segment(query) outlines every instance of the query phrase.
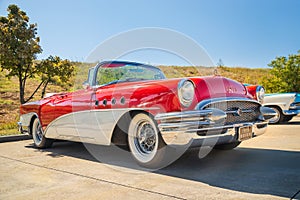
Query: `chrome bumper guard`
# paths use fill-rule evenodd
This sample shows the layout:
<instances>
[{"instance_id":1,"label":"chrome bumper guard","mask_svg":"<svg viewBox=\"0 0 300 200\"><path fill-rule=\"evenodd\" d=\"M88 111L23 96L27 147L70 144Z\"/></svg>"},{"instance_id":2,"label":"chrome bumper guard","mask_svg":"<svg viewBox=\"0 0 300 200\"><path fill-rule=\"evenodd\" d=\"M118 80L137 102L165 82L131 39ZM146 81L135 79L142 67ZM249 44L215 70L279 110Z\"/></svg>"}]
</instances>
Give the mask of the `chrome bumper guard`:
<instances>
[{"instance_id":1,"label":"chrome bumper guard","mask_svg":"<svg viewBox=\"0 0 300 200\"><path fill-rule=\"evenodd\" d=\"M23 133L21 134L28 133L28 127L24 127L22 123L23 122L17 122L18 128L18 132Z\"/></svg>"},{"instance_id":2,"label":"chrome bumper guard","mask_svg":"<svg viewBox=\"0 0 300 200\"><path fill-rule=\"evenodd\" d=\"M228 137L228 140L238 140L236 136L239 128L241 127L252 126L253 137L263 134L266 130L268 122L266 119L272 118L276 113L272 109L261 106L260 110L262 114L257 121L253 122L248 122L224 125L227 115L224 111L218 109L198 110L179 112L165 113L157 114L154 119L158 121L158 127L165 142L169 145L187 145L195 140L214 139L218 139L222 137Z\"/></svg>"}]
</instances>

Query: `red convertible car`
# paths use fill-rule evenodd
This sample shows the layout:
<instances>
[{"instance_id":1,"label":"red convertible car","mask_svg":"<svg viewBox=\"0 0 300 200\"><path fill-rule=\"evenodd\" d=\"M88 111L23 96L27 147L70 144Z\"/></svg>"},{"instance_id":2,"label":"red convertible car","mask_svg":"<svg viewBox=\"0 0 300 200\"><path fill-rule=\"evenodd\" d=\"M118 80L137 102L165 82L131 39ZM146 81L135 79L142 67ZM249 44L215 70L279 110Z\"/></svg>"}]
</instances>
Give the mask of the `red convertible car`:
<instances>
[{"instance_id":1,"label":"red convertible car","mask_svg":"<svg viewBox=\"0 0 300 200\"><path fill-rule=\"evenodd\" d=\"M179 148L183 146L195 147L203 145L212 146L219 149L232 149L236 147L243 141L264 133L267 127L268 119L274 116L274 112L268 108L263 107L247 90L245 86L235 81L219 76L195 77L185 78L167 79L159 68L152 66L133 62L117 61L101 62L89 70L87 81L83 85L84 89L73 92L55 94L37 101L24 104L20 106L20 116L19 128L21 132L27 132L33 136L34 143L37 148L49 148L55 140L65 140L104 145L128 145L133 157L139 165L152 168L158 166L168 156L166 148ZM258 91L257 96L261 96Z\"/></svg>"}]
</instances>

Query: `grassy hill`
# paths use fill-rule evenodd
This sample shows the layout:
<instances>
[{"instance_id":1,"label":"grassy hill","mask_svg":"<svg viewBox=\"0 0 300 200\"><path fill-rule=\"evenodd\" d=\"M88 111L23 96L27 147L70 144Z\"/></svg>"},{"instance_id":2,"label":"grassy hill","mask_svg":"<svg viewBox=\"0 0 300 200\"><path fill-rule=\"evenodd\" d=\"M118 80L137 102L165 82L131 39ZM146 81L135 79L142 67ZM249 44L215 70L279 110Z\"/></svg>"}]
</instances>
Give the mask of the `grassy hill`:
<instances>
[{"instance_id":1,"label":"grassy hill","mask_svg":"<svg viewBox=\"0 0 300 200\"><path fill-rule=\"evenodd\" d=\"M215 70L217 70L217 73L225 77L233 79L242 83L257 84L261 84L263 79L267 76L268 76L269 70L269 69L254 68L230 67L192 67L170 66L159 66L160 69L165 73L168 78L181 77L202 76L213 75Z\"/></svg>"},{"instance_id":2,"label":"grassy hill","mask_svg":"<svg viewBox=\"0 0 300 200\"><path fill-rule=\"evenodd\" d=\"M243 83L256 84L262 84L262 79L268 75L269 69L255 69L245 68L217 67L219 68L211 67L191 67L183 66L157 66L166 74L167 78L187 77L196 76L202 76L213 75L216 68L219 75L221 75L238 81ZM8 79L4 76L8 73L4 70L0 75L0 135L18 134L17 131L17 123L19 119L19 105L20 107L19 98L18 79L15 77ZM85 80L87 76L87 72L89 67L93 66L93 64L81 63L76 63L77 67L77 75L74 79L74 85L67 90L72 90L77 89L81 87L81 83ZM26 86L25 95L29 96L39 83L39 78L28 80L28 85ZM61 92L66 90L58 86L53 85L49 85L46 92ZM34 100L40 99L41 94L41 90L36 95Z\"/></svg>"}]
</instances>

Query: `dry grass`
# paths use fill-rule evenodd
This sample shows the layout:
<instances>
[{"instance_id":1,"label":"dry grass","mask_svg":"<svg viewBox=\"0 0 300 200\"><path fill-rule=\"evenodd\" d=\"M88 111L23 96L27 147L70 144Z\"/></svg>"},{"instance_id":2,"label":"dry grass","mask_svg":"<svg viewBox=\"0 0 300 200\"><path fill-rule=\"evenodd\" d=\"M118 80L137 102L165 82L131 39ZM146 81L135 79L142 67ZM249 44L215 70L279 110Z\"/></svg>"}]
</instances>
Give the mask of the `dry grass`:
<instances>
[{"instance_id":1,"label":"dry grass","mask_svg":"<svg viewBox=\"0 0 300 200\"><path fill-rule=\"evenodd\" d=\"M229 67L191 67L171 66L159 66L160 69L166 74L167 78L172 78L199 76L204 76L213 75L216 69L218 74L231 79L238 81L242 83L257 84L261 84L263 79L268 75L269 71L269 69L260 69L258 68L254 69L238 67L233 68Z\"/></svg>"}]
</instances>

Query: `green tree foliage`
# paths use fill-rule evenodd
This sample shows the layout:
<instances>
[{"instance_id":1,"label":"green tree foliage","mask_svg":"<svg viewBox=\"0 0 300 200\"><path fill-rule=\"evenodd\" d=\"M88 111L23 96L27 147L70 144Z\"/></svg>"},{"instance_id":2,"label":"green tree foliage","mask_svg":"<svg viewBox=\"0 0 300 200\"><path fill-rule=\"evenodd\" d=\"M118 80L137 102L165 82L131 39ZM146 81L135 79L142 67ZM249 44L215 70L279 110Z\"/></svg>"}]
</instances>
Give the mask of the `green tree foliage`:
<instances>
[{"instance_id":1,"label":"green tree foliage","mask_svg":"<svg viewBox=\"0 0 300 200\"><path fill-rule=\"evenodd\" d=\"M46 92L46 88L50 82L51 83L62 87L66 89L72 85L72 83L69 79L74 76L75 72L75 65L68 60L63 60L57 56L53 57L54 56L49 56L48 58L43 60L39 63L36 65L37 73L40 74L41 80L42 93L42 97L44 96Z\"/></svg>"},{"instance_id":2,"label":"green tree foliage","mask_svg":"<svg viewBox=\"0 0 300 200\"><path fill-rule=\"evenodd\" d=\"M24 96L24 92L27 79L33 77L36 71L36 69L32 67L33 61L36 57L37 54L43 52L39 44L39 37L36 36L37 32L36 24L30 24L29 19L25 12L21 11L16 5L10 5L7 10L9 15L6 17L0 17L0 65L2 70L6 68L9 72L8 77L18 76L19 80L20 98L20 103L25 103L26 101Z\"/></svg>"},{"instance_id":3,"label":"green tree foliage","mask_svg":"<svg viewBox=\"0 0 300 200\"><path fill-rule=\"evenodd\" d=\"M0 17L0 66L2 71L7 70L8 72L7 77L17 76L19 83L19 89L20 103L22 104L27 102L33 98L39 88L43 86L45 92L48 83L53 83L64 82L69 76L70 71L67 71L73 69L67 60L63 61L57 57L50 57L40 63L35 63L36 56L43 51L39 43L39 38L37 35L37 24L29 24L29 18L24 11L20 10L18 6L14 5L10 5L7 10L8 12L8 17ZM40 75L42 74L42 80L40 84L29 97L25 99L25 95L24 93L27 80ZM56 77L57 81L53 81ZM65 69L64 73L61 72ZM49 68L53 67L53 69Z\"/></svg>"},{"instance_id":4,"label":"green tree foliage","mask_svg":"<svg viewBox=\"0 0 300 200\"><path fill-rule=\"evenodd\" d=\"M263 82L263 84L267 90L267 92L273 93L276 92L300 92L300 51L298 51L298 54L293 54L288 56L288 58L283 56L279 57L278 57L272 61L269 65L272 69L271 68L270 73Z\"/></svg>"}]
</instances>

